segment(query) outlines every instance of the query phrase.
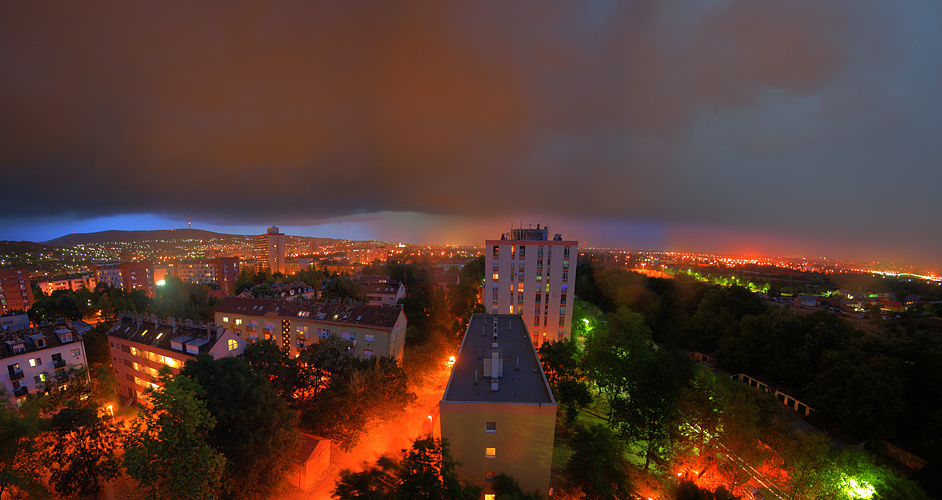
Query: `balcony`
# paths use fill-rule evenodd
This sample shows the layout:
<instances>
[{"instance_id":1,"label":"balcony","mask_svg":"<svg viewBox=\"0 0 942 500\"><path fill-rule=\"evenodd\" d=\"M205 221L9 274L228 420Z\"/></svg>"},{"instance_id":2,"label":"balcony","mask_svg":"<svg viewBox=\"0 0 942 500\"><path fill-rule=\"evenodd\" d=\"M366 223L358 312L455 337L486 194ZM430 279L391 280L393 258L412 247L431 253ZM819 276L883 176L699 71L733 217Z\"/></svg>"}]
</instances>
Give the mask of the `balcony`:
<instances>
[{"instance_id":1,"label":"balcony","mask_svg":"<svg viewBox=\"0 0 942 500\"><path fill-rule=\"evenodd\" d=\"M13 393L15 397L21 397L27 395L29 391L27 387L23 386L18 389L14 390Z\"/></svg>"},{"instance_id":2,"label":"balcony","mask_svg":"<svg viewBox=\"0 0 942 500\"><path fill-rule=\"evenodd\" d=\"M10 380L13 381L21 379L23 379L25 375L23 371L21 370L17 370L19 371L9 372Z\"/></svg>"},{"instance_id":3,"label":"balcony","mask_svg":"<svg viewBox=\"0 0 942 500\"><path fill-rule=\"evenodd\" d=\"M66 361L61 359L59 360L54 360L53 363L53 367L56 368L61 368L65 366L66 366Z\"/></svg>"}]
</instances>

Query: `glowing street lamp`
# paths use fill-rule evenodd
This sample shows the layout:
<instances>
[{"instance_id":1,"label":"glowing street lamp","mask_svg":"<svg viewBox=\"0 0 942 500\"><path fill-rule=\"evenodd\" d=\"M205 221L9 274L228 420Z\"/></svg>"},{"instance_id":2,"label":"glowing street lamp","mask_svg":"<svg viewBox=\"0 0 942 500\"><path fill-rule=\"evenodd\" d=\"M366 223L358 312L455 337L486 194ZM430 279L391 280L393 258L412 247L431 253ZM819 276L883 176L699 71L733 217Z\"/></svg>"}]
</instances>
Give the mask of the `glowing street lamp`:
<instances>
[{"instance_id":1,"label":"glowing street lamp","mask_svg":"<svg viewBox=\"0 0 942 500\"><path fill-rule=\"evenodd\" d=\"M110 403L107 407L111 415L112 419L113 420L114 420L114 416L113 405L111 404Z\"/></svg>"}]
</instances>

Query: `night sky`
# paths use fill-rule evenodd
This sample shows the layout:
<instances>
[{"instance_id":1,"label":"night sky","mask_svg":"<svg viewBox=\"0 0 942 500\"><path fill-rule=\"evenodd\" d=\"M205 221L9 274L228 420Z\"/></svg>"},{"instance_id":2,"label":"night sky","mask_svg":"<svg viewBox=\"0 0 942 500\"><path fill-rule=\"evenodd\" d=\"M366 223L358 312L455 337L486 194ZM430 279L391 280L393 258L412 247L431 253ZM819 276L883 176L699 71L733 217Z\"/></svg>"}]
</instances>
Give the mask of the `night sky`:
<instances>
[{"instance_id":1,"label":"night sky","mask_svg":"<svg viewBox=\"0 0 942 500\"><path fill-rule=\"evenodd\" d=\"M596 246L894 260L942 267L942 7L936 2L734 0L701 2L300 2L270 4L266 2L5 2L0 17L0 239L44 241L74 231L184 227L189 213L196 228L257 235L274 223L290 234L419 242L480 244L521 222L548 224L553 232Z\"/></svg>"}]
</instances>

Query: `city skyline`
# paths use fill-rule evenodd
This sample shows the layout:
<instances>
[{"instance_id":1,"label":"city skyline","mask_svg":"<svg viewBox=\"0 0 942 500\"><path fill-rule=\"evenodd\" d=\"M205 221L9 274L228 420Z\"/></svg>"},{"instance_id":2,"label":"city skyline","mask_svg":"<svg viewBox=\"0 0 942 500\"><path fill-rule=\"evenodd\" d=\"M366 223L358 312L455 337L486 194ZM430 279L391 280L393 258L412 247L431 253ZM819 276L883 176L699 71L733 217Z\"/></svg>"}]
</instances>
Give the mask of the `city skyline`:
<instances>
[{"instance_id":1,"label":"city skyline","mask_svg":"<svg viewBox=\"0 0 942 500\"><path fill-rule=\"evenodd\" d=\"M175 4L163 6L86 4L49 10L29 4L13 6L0 22L0 169L7 188L0 239L45 241L74 231L184 228L189 215L197 228L236 234L259 234L273 224L294 235L448 244L479 244L516 226L540 223L590 246L898 261L938 268L942 237L938 218L942 147L934 136L942 118L942 62L939 6L909 2L888 9L878 2L766 3L731 1L695 4L595 2L575 5L415 4L245 7Z\"/></svg>"}]
</instances>

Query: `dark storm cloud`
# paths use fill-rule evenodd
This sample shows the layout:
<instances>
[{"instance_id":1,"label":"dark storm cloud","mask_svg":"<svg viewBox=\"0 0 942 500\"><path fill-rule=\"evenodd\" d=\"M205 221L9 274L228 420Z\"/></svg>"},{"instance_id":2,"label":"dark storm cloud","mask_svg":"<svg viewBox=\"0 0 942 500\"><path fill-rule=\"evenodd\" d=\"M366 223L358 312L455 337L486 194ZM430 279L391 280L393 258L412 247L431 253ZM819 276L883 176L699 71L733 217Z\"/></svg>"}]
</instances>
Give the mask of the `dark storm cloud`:
<instances>
[{"instance_id":1,"label":"dark storm cloud","mask_svg":"<svg viewBox=\"0 0 942 500\"><path fill-rule=\"evenodd\" d=\"M169 214L194 212L214 222L302 224L317 219L383 211L454 215L532 213L780 229L818 236L836 234L865 241L856 221L864 219L904 236L910 233L885 214L884 203L917 215L939 207L928 189L942 180L934 162L940 152L931 130L938 130L940 57L937 51L939 14L857 2L775 2L734 0L711 2L561 2L507 3L376 2L246 4L218 3L18 4L6 7L0 26L0 166L5 182L20 187L9 192L2 217L61 216L91 217L130 212ZM890 170L902 183L892 190L882 179Z\"/></svg>"}]
</instances>

